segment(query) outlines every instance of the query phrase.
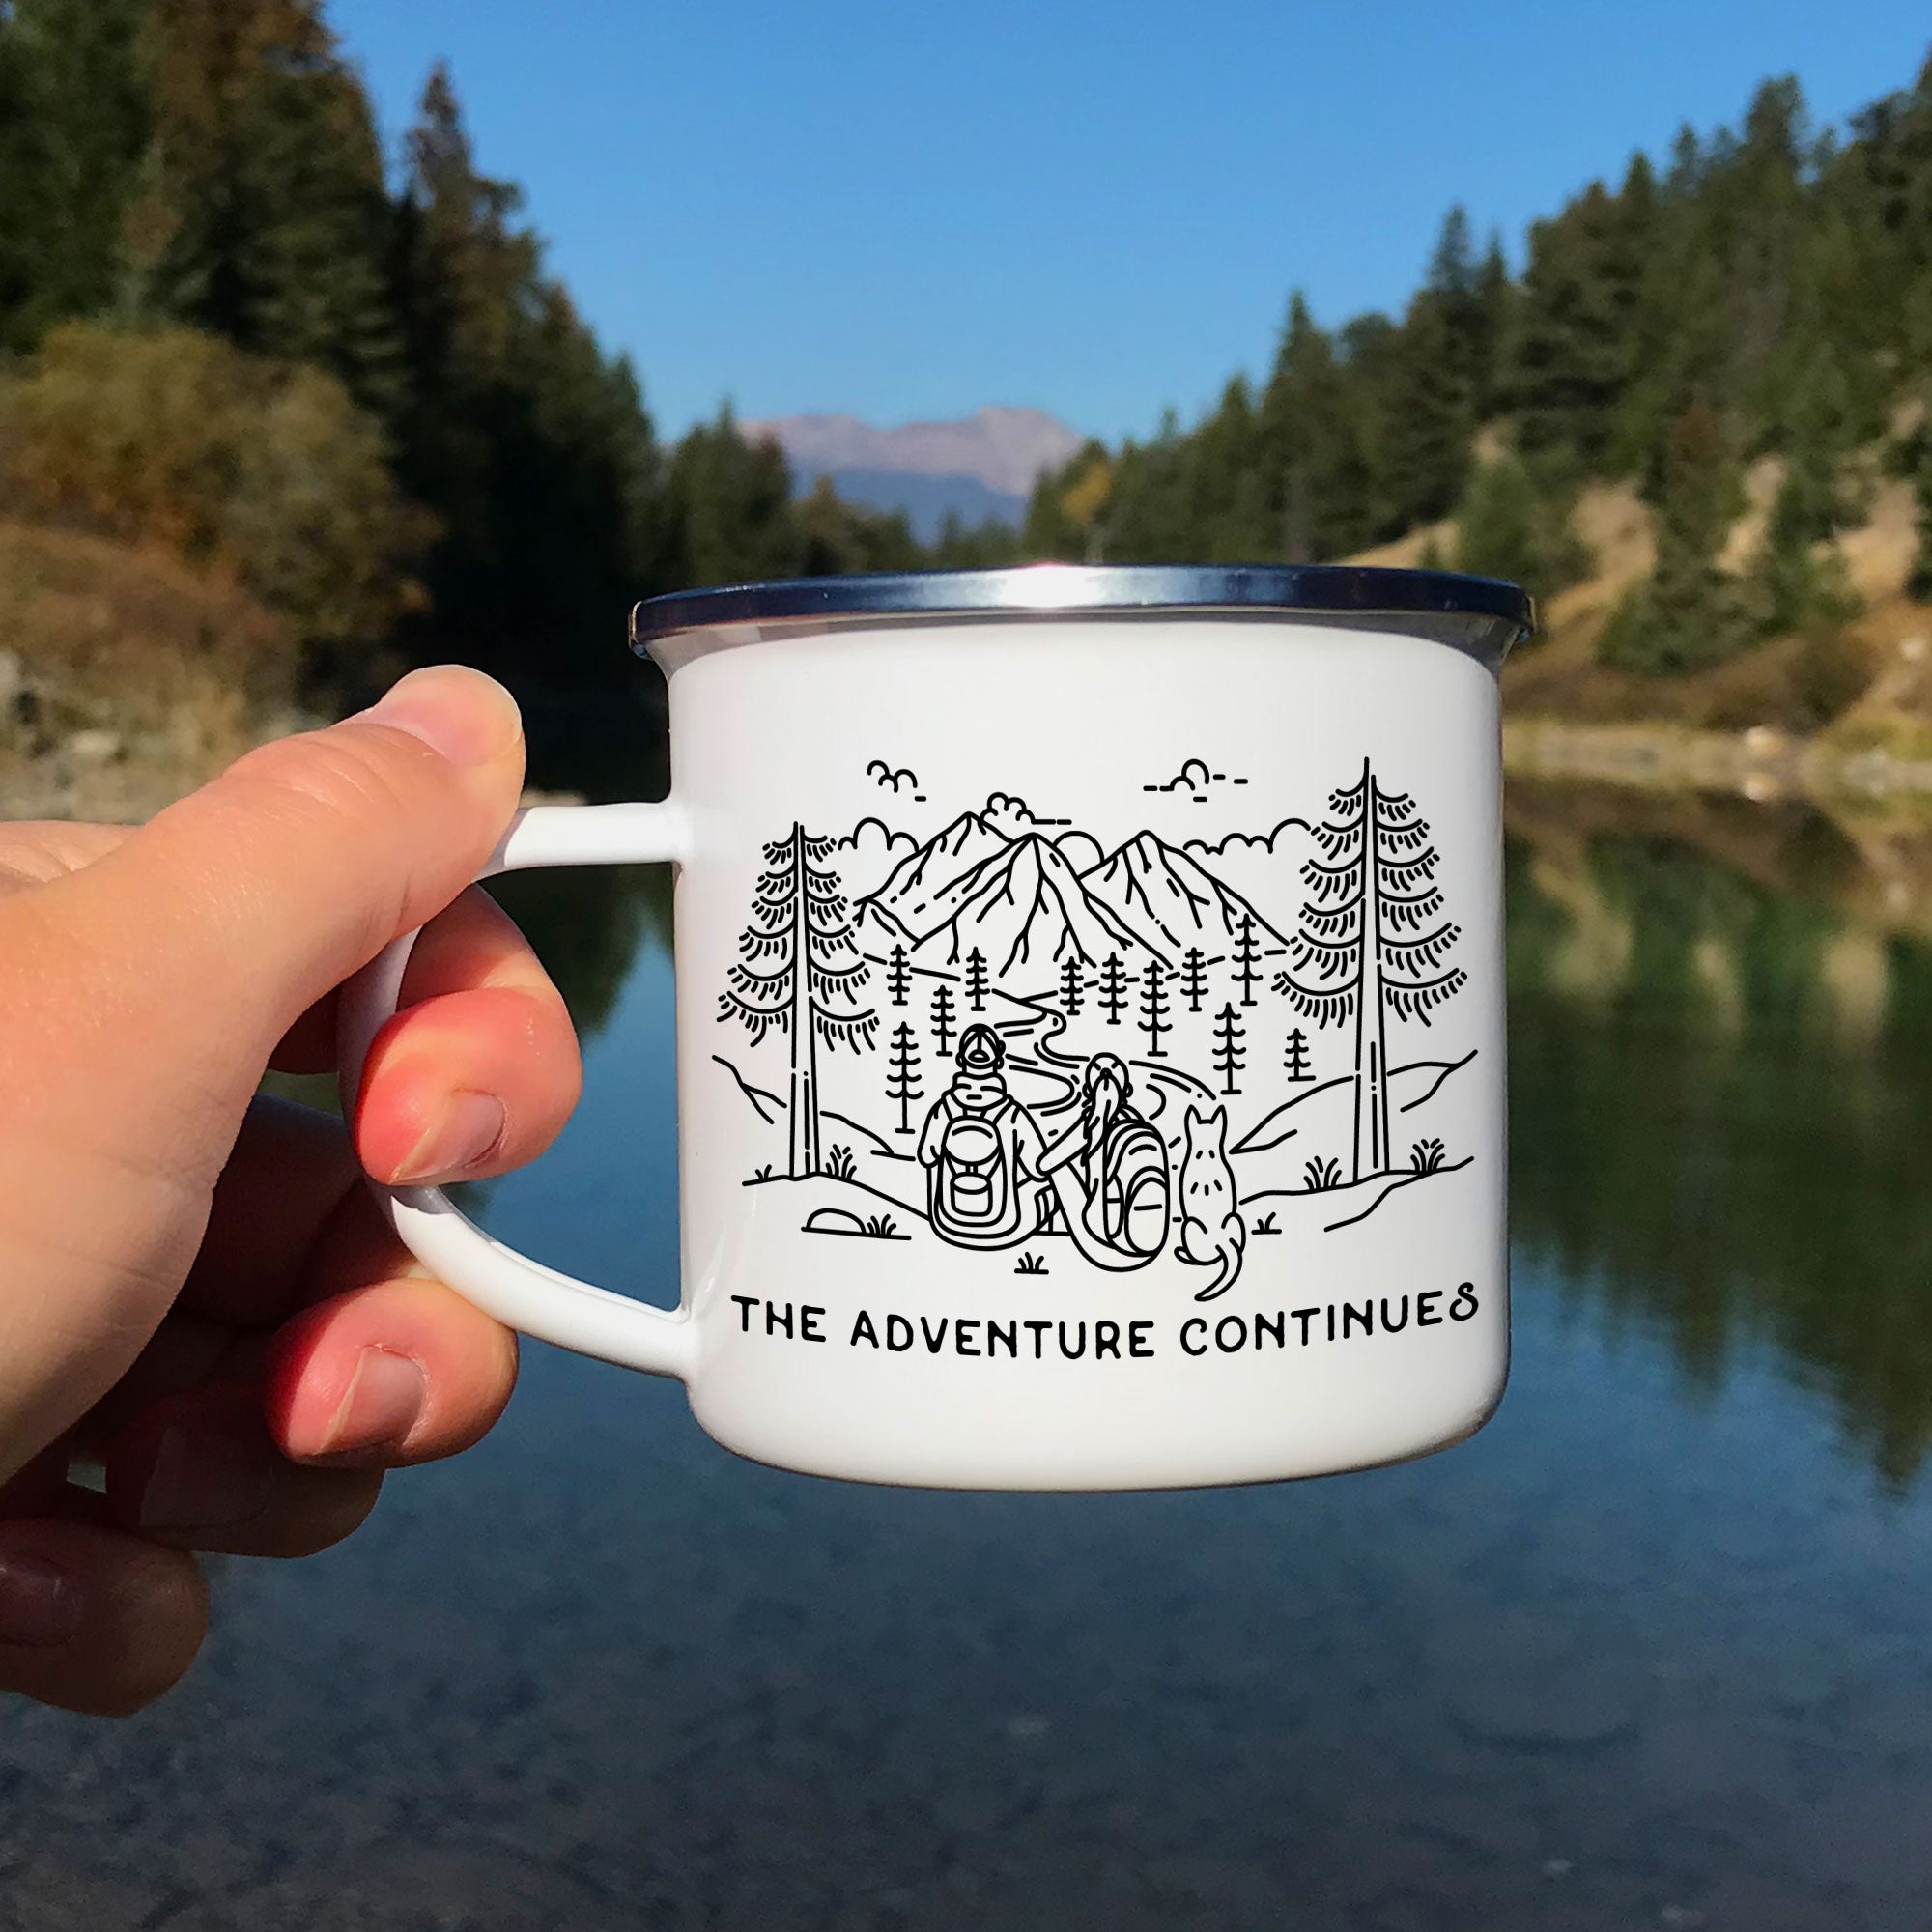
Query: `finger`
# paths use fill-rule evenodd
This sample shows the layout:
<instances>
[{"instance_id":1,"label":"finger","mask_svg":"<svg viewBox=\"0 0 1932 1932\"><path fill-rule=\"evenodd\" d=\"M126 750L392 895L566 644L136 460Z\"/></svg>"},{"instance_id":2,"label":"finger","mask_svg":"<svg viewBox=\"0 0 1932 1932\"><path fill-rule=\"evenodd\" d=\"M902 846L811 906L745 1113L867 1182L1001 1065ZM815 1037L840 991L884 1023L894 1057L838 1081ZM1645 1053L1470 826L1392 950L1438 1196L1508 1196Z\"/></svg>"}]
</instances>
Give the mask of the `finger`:
<instances>
[{"instance_id":1,"label":"finger","mask_svg":"<svg viewBox=\"0 0 1932 1932\"><path fill-rule=\"evenodd\" d=\"M71 941L75 965L103 1004L148 1028L148 1054L204 1049L226 1066L259 1065L299 1017L388 942L445 908L472 878L514 812L525 761L520 722L509 694L478 672L448 667L412 673L372 711L323 731L278 741L248 754L212 784L175 805L84 870L47 890L44 917Z\"/></svg>"},{"instance_id":2,"label":"finger","mask_svg":"<svg viewBox=\"0 0 1932 1932\"><path fill-rule=\"evenodd\" d=\"M80 1449L104 1456L129 1425L171 1399L216 1388L253 1390L284 1453L298 1460L339 1458L345 1466L381 1466L434 1460L473 1444L498 1417L515 1382L518 1350L514 1335L427 1276L359 1181L309 1247L276 1262L239 1296L218 1289L202 1299L245 1321L279 1321L290 1308L304 1311L277 1334L269 1334L182 1304L165 1317L131 1367L79 1424L74 1436ZM65 1459L47 1474L56 1489L65 1479ZM0 1488L0 1513L12 1493Z\"/></svg>"},{"instance_id":3,"label":"finger","mask_svg":"<svg viewBox=\"0 0 1932 1932\"><path fill-rule=\"evenodd\" d=\"M0 890L45 883L81 869L119 846L130 835L128 827L59 821L25 821L0 826Z\"/></svg>"},{"instance_id":4,"label":"finger","mask_svg":"<svg viewBox=\"0 0 1932 1932\"><path fill-rule=\"evenodd\" d=\"M341 1468L397 1466L441 1459L472 1446L498 1419L514 1388L519 1358L515 1335L441 1284L424 1279L394 1279L346 1293L299 1314L276 1337L270 1349L267 1404L270 1432L283 1452L297 1462Z\"/></svg>"},{"instance_id":5,"label":"finger","mask_svg":"<svg viewBox=\"0 0 1932 1932\"><path fill-rule=\"evenodd\" d=\"M432 1184L502 1173L538 1155L553 1142L581 1095L582 1068L576 1034L560 996L514 923L486 894L474 890L422 931L404 980L404 1009L383 1028L368 1056L355 1109L355 1143L364 1168L389 1184Z\"/></svg>"},{"instance_id":6,"label":"finger","mask_svg":"<svg viewBox=\"0 0 1932 1932\"><path fill-rule=\"evenodd\" d=\"M114 1528L69 1521L28 1520L0 1522L0 1688L68 1710L101 1716L127 1715L153 1701L183 1676L200 1647L208 1623L208 1590L192 1556Z\"/></svg>"},{"instance_id":7,"label":"finger","mask_svg":"<svg viewBox=\"0 0 1932 1932\"><path fill-rule=\"evenodd\" d=\"M271 1052L268 1064L273 1071L297 1075L312 1075L334 1071L337 1064L339 991L331 990L308 1008L286 1032Z\"/></svg>"},{"instance_id":8,"label":"finger","mask_svg":"<svg viewBox=\"0 0 1932 1932\"><path fill-rule=\"evenodd\" d=\"M216 1183L206 1231L178 1305L233 1327L267 1329L276 1324L297 1302L317 1242L350 1197L362 1193L361 1176L344 1125L334 1118L277 1098L259 1094L250 1102L242 1129Z\"/></svg>"},{"instance_id":9,"label":"finger","mask_svg":"<svg viewBox=\"0 0 1932 1932\"><path fill-rule=\"evenodd\" d=\"M332 1546L360 1526L376 1504L382 1478L374 1469L298 1467L280 1453L266 1424L259 1390L192 1390L150 1408L126 1429L106 1452L105 1463L107 1505L114 1521L156 1542L180 1548L273 1557L306 1556Z\"/></svg>"}]
</instances>

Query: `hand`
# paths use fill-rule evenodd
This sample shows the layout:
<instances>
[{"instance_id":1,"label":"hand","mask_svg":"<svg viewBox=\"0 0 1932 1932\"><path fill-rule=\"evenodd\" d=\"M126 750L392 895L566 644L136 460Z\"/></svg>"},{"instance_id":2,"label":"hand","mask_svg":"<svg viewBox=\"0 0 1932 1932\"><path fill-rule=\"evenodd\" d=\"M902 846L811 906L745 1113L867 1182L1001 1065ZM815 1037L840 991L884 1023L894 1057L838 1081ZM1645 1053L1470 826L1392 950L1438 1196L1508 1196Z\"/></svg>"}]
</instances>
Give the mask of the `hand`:
<instances>
[{"instance_id":1,"label":"hand","mask_svg":"<svg viewBox=\"0 0 1932 1932\"><path fill-rule=\"evenodd\" d=\"M0 826L0 1687L80 1711L122 1714L157 1696L186 1669L206 1631L207 1595L194 1551L293 1556L318 1551L353 1531L374 1507L384 1469L446 1456L473 1443L499 1414L515 1379L515 1338L414 1265L360 1184L356 1157L380 1179L431 1182L500 1173L541 1152L575 1104L581 1068L563 1005L514 927L470 882L511 818L524 776L522 728L509 695L478 673L447 668L409 676L373 711L327 730L265 747L140 830L47 825ZM393 938L425 921L397 1014L375 1043L351 1136L330 1118L255 1096L265 1067L308 1071L333 1066L333 989ZM68 1480L76 1459L104 1466L105 1495Z\"/></svg>"}]
</instances>

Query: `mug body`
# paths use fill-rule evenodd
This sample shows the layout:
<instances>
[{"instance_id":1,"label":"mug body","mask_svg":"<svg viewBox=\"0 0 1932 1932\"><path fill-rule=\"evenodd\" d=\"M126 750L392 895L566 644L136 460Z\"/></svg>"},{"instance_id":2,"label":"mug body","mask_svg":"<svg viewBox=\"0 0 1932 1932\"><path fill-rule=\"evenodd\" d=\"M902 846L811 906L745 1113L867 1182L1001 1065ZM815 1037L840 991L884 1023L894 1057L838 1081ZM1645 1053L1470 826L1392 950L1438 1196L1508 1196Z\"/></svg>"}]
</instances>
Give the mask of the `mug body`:
<instances>
[{"instance_id":1,"label":"mug body","mask_svg":"<svg viewBox=\"0 0 1932 1932\"><path fill-rule=\"evenodd\" d=\"M1497 643L1511 627L1492 614L1232 608L737 612L694 597L651 640L668 674L674 790L690 828L675 895L684 1298L697 1337L691 1401L704 1429L747 1457L824 1475L927 1486L1069 1490L1251 1482L1366 1466L1442 1447L1480 1427L1501 1395L1508 1356Z\"/></svg>"}]
</instances>

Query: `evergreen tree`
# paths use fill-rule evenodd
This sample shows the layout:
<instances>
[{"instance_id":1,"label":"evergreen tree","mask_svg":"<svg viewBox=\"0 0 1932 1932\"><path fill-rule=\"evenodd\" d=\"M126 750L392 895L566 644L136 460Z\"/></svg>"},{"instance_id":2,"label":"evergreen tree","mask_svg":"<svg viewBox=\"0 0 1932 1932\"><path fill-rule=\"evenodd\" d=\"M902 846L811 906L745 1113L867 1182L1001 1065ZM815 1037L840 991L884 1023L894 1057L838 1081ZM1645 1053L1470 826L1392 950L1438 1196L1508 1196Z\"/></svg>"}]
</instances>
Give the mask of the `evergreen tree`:
<instances>
[{"instance_id":1,"label":"evergreen tree","mask_svg":"<svg viewBox=\"0 0 1932 1932\"><path fill-rule=\"evenodd\" d=\"M393 213L369 100L324 17L321 0L152 0L156 59L153 98L153 143L128 222L133 298L146 309L194 322L264 355L317 363L340 377L360 402L388 414L400 402L402 349L389 281Z\"/></svg>"},{"instance_id":2,"label":"evergreen tree","mask_svg":"<svg viewBox=\"0 0 1932 1932\"><path fill-rule=\"evenodd\" d=\"M1387 1015L1429 1023L1430 1014L1467 984L1465 970L1442 963L1462 932L1444 914L1444 895L1433 882L1437 856L1410 796L1383 791L1366 759L1356 784L1331 792L1328 817L1315 835L1322 856L1306 861L1301 875L1311 894L1290 951L1291 967L1273 982L1298 1014L1322 1028L1353 1019L1356 1095L1351 1180L1387 1171L1391 1165L1388 1110Z\"/></svg>"},{"instance_id":3,"label":"evergreen tree","mask_svg":"<svg viewBox=\"0 0 1932 1932\"><path fill-rule=\"evenodd\" d=\"M615 676L604 639L608 617L677 562L666 526L672 488L660 489L654 438L629 363L604 355L562 289L545 277L537 240L515 223L519 191L479 172L447 71L437 69L407 144L408 171L397 221L397 270L411 379L401 436L404 479L442 519L445 534L432 566L432 586L444 623L461 624L472 656L540 662L554 678Z\"/></svg>"},{"instance_id":4,"label":"evergreen tree","mask_svg":"<svg viewBox=\"0 0 1932 1932\"><path fill-rule=\"evenodd\" d=\"M1656 567L1651 579L1626 598L1599 641L1599 656L1617 668L1648 674L1692 672L1722 661L1749 641L1748 620L1737 585L1719 569L1718 556L1738 500L1735 471L1720 420L1709 404L1698 403L1673 426L1667 451L1663 496L1659 514Z\"/></svg>"},{"instance_id":5,"label":"evergreen tree","mask_svg":"<svg viewBox=\"0 0 1932 1932\"><path fill-rule=\"evenodd\" d=\"M1079 956L1070 952L1063 961L1061 969L1061 1000L1063 1012L1069 1018L1078 1014L1082 1006L1082 984Z\"/></svg>"},{"instance_id":6,"label":"evergreen tree","mask_svg":"<svg viewBox=\"0 0 1932 1932\"><path fill-rule=\"evenodd\" d=\"M1233 1004L1225 1004L1215 1023L1212 1062L1222 1083L1220 1091L1224 1096L1235 1096L1239 1091L1238 1079L1244 1065L1244 1027Z\"/></svg>"},{"instance_id":7,"label":"evergreen tree","mask_svg":"<svg viewBox=\"0 0 1932 1932\"><path fill-rule=\"evenodd\" d=\"M1164 971L1158 957L1150 960L1143 981L1139 1027L1148 1038L1148 1053L1151 1058L1166 1057L1160 1042L1161 1038L1173 1030L1169 1017L1170 1008Z\"/></svg>"},{"instance_id":8,"label":"evergreen tree","mask_svg":"<svg viewBox=\"0 0 1932 1932\"><path fill-rule=\"evenodd\" d=\"M1785 472L1768 517L1764 540L1751 574L1759 631L1773 636L1845 619L1856 610L1840 552L1821 549L1838 535L1842 503L1836 469L1845 448L1851 406L1846 385L1834 362L1820 349L1783 404Z\"/></svg>"},{"instance_id":9,"label":"evergreen tree","mask_svg":"<svg viewBox=\"0 0 1932 1932\"><path fill-rule=\"evenodd\" d=\"M1181 990L1191 1012L1197 1014L1201 1012L1207 990L1206 958L1199 947L1190 947L1184 953L1181 970Z\"/></svg>"},{"instance_id":10,"label":"evergreen tree","mask_svg":"<svg viewBox=\"0 0 1932 1932\"><path fill-rule=\"evenodd\" d=\"M965 990L971 1011L977 1014L984 1013L988 985L987 963L981 951L976 947L969 951L965 970Z\"/></svg>"},{"instance_id":11,"label":"evergreen tree","mask_svg":"<svg viewBox=\"0 0 1932 1932\"><path fill-rule=\"evenodd\" d=\"M0 350L31 351L50 327L64 320L112 310L125 295L127 220L152 137L152 50L146 0L18 0L0 11Z\"/></svg>"},{"instance_id":12,"label":"evergreen tree","mask_svg":"<svg viewBox=\"0 0 1932 1932\"><path fill-rule=\"evenodd\" d=\"M790 481L784 455L774 441L748 442L727 404L711 422L688 431L671 455L667 478L666 512L670 533L669 578L675 582L699 586L796 574L794 534L789 516Z\"/></svg>"},{"instance_id":13,"label":"evergreen tree","mask_svg":"<svg viewBox=\"0 0 1932 1932\"><path fill-rule=\"evenodd\" d=\"M1911 469L1917 514L1918 545L1908 588L1912 595L1921 600L1932 601L1932 393L1927 393L1925 413L1916 444L1916 459Z\"/></svg>"},{"instance_id":14,"label":"evergreen tree","mask_svg":"<svg viewBox=\"0 0 1932 1932\"><path fill-rule=\"evenodd\" d=\"M903 1134L911 1133L910 1107L924 1095L919 1077L919 1050L917 1040L909 1024L902 1021L896 1025L893 1033L886 1098L898 1105L900 1116L898 1131Z\"/></svg>"},{"instance_id":15,"label":"evergreen tree","mask_svg":"<svg viewBox=\"0 0 1932 1932\"><path fill-rule=\"evenodd\" d=\"M892 950L887 966L887 985L889 997L894 1007L903 1009L908 1003L910 987L910 974L909 961L905 947L896 943Z\"/></svg>"},{"instance_id":16,"label":"evergreen tree","mask_svg":"<svg viewBox=\"0 0 1932 1932\"><path fill-rule=\"evenodd\" d=\"M1350 426L1345 400L1347 378L1338 364L1331 339L1316 324L1299 291L1293 296L1270 379L1260 405L1259 454L1273 475L1278 536L1263 554L1277 554L1289 561L1315 561L1337 554L1347 548L1363 524L1364 513L1350 465Z\"/></svg>"},{"instance_id":17,"label":"evergreen tree","mask_svg":"<svg viewBox=\"0 0 1932 1932\"><path fill-rule=\"evenodd\" d=\"M764 845L767 868L757 880L753 921L739 939L740 960L728 970L729 989L720 996L722 1016L744 1023L756 1046L775 1028L788 1035L791 1062L789 1093L789 1175L798 1179L821 1171L816 1051L820 1043L870 1051L877 1027L876 1014L854 1005L870 970L853 943L853 930L836 874L824 867L835 841L810 837L796 823L787 838Z\"/></svg>"},{"instance_id":18,"label":"evergreen tree","mask_svg":"<svg viewBox=\"0 0 1932 1932\"><path fill-rule=\"evenodd\" d=\"M1532 225L1512 384L1524 452L1551 452L1583 469L1596 467L1607 453L1617 433L1619 409L1636 371L1639 317L1654 208L1654 185L1648 167L1634 164L1619 194L1594 184L1555 218Z\"/></svg>"},{"instance_id":19,"label":"evergreen tree","mask_svg":"<svg viewBox=\"0 0 1932 1932\"><path fill-rule=\"evenodd\" d=\"M951 1058L952 1041L956 1030L955 1008L950 984L944 980L935 986L931 1006L931 1021L937 1058Z\"/></svg>"},{"instance_id":20,"label":"evergreen tree","mask_svg":"<svg viewBox=\"0 0 1932 1932\"><path fill-rule=\"evenodd\" d=\"M1103 962L1098 982L1097 999L1110 1026L1118 1026L1127 1001L1125 975L1119 955L1110 952Z\"/></svg>"},{"instance_id":21,"label":"evergreen tree","mask_svg":"<svg viewBox=\"0 0 1932 1932\"><path fill-rule=\"evenodd\" d=\"M1233 980L1240 989L1240 1004L1245 1008L1252 1008L1256 1003L1254 988L1262 977L1259 966L1260 953L1252 916L1243 915L1236 938Z\"/></svg>"},{"instance_id":22,"label":"evergreen tree","mask_svg":"<svg viewBox=\"0 0 1932 1932\"><path fill-rule=\"evenodd\" d=\"M1304 1083L1312 1077L1307 1036L1301 1028L1295 1027L1289 1035L1285 1043L1284 1069L1291 1082Z\"/></svg>"},{"instance_id":23,"label":"evergreen tree","mask_svg":"<svg viewBox=\"0 0 1932 1932\"><path fill-rule=\"evenodd\" d=\"M1546 502L1527 466L1512 449L1504 448L1492 460L1476 467L1459 513L1454 564L1458 570L1518 583L1539 598L1548 597L1577 574L1576 546L1565 531L1559 506Z\"/></svg>"},{"instance_id":24,"label":"evergreen tree","mask_svg":"<svg viewBox=\"0 0 1932 1932\"><path fill-rule=\"evenodd\" d=\"M1396 511L1407 525L1446 516L1461 496L1468 469L1470 441L1477 424L1479 404L1493 388L1493 372L1486 365L1493 353L1493 319L1487 309L1482 271L1473 255L1467 214L1459 205L1447 215L1422 289L1411 303L1401 336L1398 383L1391 409L1390 487Z\"/></svg>"}]
</instances>

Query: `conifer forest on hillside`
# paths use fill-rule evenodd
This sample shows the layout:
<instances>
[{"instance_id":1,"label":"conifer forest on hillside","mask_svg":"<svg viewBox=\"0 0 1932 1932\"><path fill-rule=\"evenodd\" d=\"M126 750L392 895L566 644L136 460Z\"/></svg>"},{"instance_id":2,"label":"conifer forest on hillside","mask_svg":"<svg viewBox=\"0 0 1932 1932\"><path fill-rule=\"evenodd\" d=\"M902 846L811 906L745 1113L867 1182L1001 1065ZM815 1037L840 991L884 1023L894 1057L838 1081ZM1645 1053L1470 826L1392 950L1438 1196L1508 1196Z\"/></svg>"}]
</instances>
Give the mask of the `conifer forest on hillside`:
<instances>
[{"instance_id":1,"label":"conifer forest on hillside","mask_svg":"<svg viewBox=\"0 0 1932 1932\"><path fill-rule=\"evenodd\" d=\"M1234 379L1200 420L1113 447L1093 441L1036 486L1022 527L949 526L933 545L821 484L797 497L780 449L742 435L728 409L668 444L655 435L639 372L602 345L548 265L516 186L484 171L446 70L430 74L400 154L385 154L368 94L321 0L0 0L0 570L12 615L0 647L0 762L113 765L135 749L182 781L270 728L358 695L412 657L466 656L582 725L582 689L637 689L617 639L628 603L654 590L758 577L1025 559L1428 562L1520 580L1543 602L1545 633L1510 668L1516 714L1608 727L1641 722L1850 742L1922 760L1932 739L1932 69L1833 131L1813 128L1794 79L1766 81L1732 130L1690 131L1536 222L1514 252L1453 208L1407 306L1325 327L1293 293L1270 369Z\"/></svg>"}]
</instances>

